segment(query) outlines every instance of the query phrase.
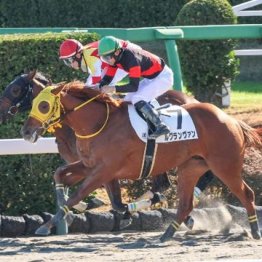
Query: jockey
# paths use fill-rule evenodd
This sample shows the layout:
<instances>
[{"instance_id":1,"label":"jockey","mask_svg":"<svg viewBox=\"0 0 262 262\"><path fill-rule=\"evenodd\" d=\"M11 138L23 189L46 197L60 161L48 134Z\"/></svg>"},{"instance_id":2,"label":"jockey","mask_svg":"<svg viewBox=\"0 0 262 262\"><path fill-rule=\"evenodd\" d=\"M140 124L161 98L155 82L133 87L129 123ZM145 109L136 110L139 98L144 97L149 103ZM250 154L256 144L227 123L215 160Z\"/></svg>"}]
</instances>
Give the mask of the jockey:
<instances>
[{"instance_id":1,"label":"jockey","mask_svg":"<svg viewBox=\"0 0 262 262\"><path fill-rule=\"evenodd\" d=\"M150 122L154 127L154 131L150 136L150 138L154 139L161 135L168 134L170 129L160 120L158 112L150 106L148 102L172 88L173 84L173 74L171 70L162 59L155 55L142 49L132 49L128 47L122 48L120 40L111 36L106 36L99 41L98 52L100 59L110 65L100 84L101 91L105 93L115 93L113 92L127 93L124 99L125 101L129 101L135 106L136 110L142 113L146 120ZM124 85L109 86L118 68L125 70L129 76L129 83ZM144 79L140 80L141 76Z\"/></svg>"},{"instance_id":2,"label":"jockey","mask_svg":"<svg viewBox=\"0 0 262 262\"><path fill-rule=\"evenodd\" d=\"M90 73L86 81L86 86L94 86L98 84L101 80L105 73L109 65L101 61L98 55L98 41L90 43L84 46L78 41L74 39L68 39L64 41L60 44L59 54L59 58L68 66L76 70L80 69L83 73ZM115 83L123 79L127 74L124 70L118 69L113 82ZM128 46L134 48L142 48L137 45L132 44L127 41L122 41L122 39L120 43L122 48L124 48Z\"/></svg>"}]
</instances>

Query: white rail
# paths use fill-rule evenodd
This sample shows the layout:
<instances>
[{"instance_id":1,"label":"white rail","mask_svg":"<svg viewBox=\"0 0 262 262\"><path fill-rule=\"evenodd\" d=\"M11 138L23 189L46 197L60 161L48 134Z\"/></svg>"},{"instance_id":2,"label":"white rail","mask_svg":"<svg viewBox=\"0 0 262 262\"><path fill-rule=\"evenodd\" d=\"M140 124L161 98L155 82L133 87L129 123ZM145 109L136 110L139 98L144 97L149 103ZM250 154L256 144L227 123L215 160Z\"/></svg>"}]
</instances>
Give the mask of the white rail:
<instances>
[{"instance_id":1,"label":"white rail","mask_svg":"<svg viewBox=\"0 0 262 262\"><path fill-rule=\"evenodd\" d=\"M262 16L262 11L260 10L245 10L245 9L256 6L262 4L262 0L252 0L232 7L233 11L236 16Z\"/></svg>"},{"instance_id":2,"label":"white rail","mask_svg":"<svg viewBox=\"0 0 262 262\"><path fill-rule=\"evenodd\" d=\"M262 49L244 49L242 50L235 50L236 57L237 56L261 56L262 54Z\"/></svg>"},{"instance_id":3,"label":"white rail","mask_svg":"<svg viewBox=\"0 0 262 262\"><path fill-rule=\"evenodd\" d=\"M251 0L238 5L232 7L233 11L236 16L262 16L262 11L260 10L245 10L245 9L256 6L262 4L262 0ZM246 50L235 50L235 54L238 56L261 56L262 54L262 49L248 49Z\"/></svg>"},{"instance_id":4,"label":"white rail","mask_svg":"<svg viewBox=\"0 0 262 262\"><path fill-rule=\"evenodd\" d=\"M35 154L54 153L58 153L58 150L57 145L55 142L55 138L51 137L52 138L42 138L38 139L37 143L33 144L23 139L0 139L0 155L9 155L28 154Z\"/></svg>"}]
</instances>

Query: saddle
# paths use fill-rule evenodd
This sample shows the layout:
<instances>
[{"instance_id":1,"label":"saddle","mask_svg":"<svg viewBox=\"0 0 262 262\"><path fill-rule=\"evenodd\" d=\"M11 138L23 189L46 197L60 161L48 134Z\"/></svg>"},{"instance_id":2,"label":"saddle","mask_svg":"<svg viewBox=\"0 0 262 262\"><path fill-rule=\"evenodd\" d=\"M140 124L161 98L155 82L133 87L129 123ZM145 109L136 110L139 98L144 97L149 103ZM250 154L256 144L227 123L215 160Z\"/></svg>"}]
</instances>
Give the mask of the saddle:
<instances>
[{"instance_id":1,"label":"saddle","mask_svg":"<svg viewBox=\"0 0 262 262\"><path fill-rule=\"evenodd\" d=\"M156 143L166 143L185 140L189 140L198 139L198 137L196 129L192 119L188 112L183 107L175 105L167 104L160 106L156 100L149 103L159 112L161 120L170 128L170 133L166 135L161 136L156 139ZM137 135L142 141L146 143L149 136L151 127L148 128L148 124L142 116L138 114L133 105L128 105L128 109L129 117L131 124Z\"/></svg>"},{"instance_id":2,"label":"saddle","mask_svg":"<svg viewBox=\"0 0 262 262\"><path fill-rule=\"evenodd\" d=\"M198 139L198 137L195 126L191 117L187 111L182 107L175 105L167 104L160 106L156 100L154 100L149 103L153 107L159 112L161 120L167 124L170 129L170 133L166 135L163 135L155 139L149 139L150 132L154 131L152 126L148 125L148 124L141 114L136 111L133 105L128 105L128 109L129 117L131 124L137 135L145 144L145 148L143 158L139 179L144 179L150 176L151 173L154 166L155 158L157 152L157 148L159 143L168 143L178 141L187 140Z\"/></svg>"}]
</instances>

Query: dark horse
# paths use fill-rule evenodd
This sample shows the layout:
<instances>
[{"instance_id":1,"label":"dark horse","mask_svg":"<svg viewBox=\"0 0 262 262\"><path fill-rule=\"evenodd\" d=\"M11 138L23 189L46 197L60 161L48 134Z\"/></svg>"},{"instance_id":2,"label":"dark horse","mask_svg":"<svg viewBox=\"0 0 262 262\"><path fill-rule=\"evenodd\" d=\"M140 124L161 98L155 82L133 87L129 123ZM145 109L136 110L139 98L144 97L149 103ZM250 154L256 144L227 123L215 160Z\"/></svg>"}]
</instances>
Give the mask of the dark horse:
<instances>
[{"instance_id":1,"label":"dark horse","mask_svg":"<svg viewBox=\"0 0 262 262\"><path fill-rule=\"evenodd\" d=\"M116 179L137 179L141 168L145 144L139 139L131 126L128 115L127 103L118 103L109 97L97 91L85 88L82 82L73 82L48 88L41 92L34 101L31 112L21 131L25 140L35 142L47 127L62 120L72 128L77 136L76 143L80 161L58 168L56 172L61 183L68 185L83 181L76 191L67 199L60 200L63 205L52 219L38 229L36 233L46 235L50 233L50 228L67 215L69 210L86 196L102 185ZM199 139L158 144L158 149L151 175L155 176L174 167L178 167L178 191L179 203L175 219L161 238L161 242L170 239L192 210L193 206L193 193L194 187L202 174L210 169L236 196L247 210L252 236L256 239L261 239L255 208L255 199L254 192L243 180L241 176L245 147L252 146L262 148L262 130L252 128L246 124L231 117L215 106L207 103L194 103L182 105L192 117Z\"/></svg>"},{"instance_id":2,"label":"dark horse","mask_svg":"<svg viewBox=\"0 0 262 262\"><path fill-rule=\"evenodd\" d=\"M31 109L33 98L37 96L42 89L51 84L51 81L38 72L33 71L28 74L24 74L17 77L6 87L0 100L0 123L4 123L7 119L12 117L18 112L22 112ZM60 128L55 128L54 133L60 155L67 163L72 163L79 160L76 148L76 139L74 133L68 125L62 123ZM121 211L125 210L125 205L122 203L119 182L116 178L104 185L106 189L112 205L114 209ZM161 96L157 99L160 104L169 103L181 105L187 103L196 103L198 101L191 97L187 96L181 92L172 90ZM166 172L161 175L153 178L153 186L151 196L153 200L152 203L159 201L159 195L154 193L165 190L170 185ZM212 173L208 171L198 182L197 187L203 190L212 179L213 177ZM87 206L83 203L74 208L82 210ZM60 188L57 189L57 194L60 194ZM191 221L188 218L187 221Z\"/></svg>"}]
</instances>

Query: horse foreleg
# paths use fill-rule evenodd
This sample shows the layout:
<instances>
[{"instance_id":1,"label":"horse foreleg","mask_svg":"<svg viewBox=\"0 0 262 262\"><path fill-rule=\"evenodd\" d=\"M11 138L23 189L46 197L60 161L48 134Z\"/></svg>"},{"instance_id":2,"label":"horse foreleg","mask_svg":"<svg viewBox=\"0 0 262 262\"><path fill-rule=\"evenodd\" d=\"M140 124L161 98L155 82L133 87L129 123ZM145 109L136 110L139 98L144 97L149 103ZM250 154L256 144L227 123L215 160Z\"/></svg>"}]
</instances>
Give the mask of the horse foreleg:
<instances>
[{"instance_id":1,"label":"horse foreleg","mask_svg":"<svg viewBox=\"0 0 262 262\"><path fill-rule=\"evenodd\" d=\"M56 194L57 198L58 210L54 217L46 223L36 230L35 234L40 235L49 235L52 227L58 223L61 219L66 218L69 214L70 216L69 209L66 204L68 198L65 193L64 189L64 185L70 186L75 184L82 180L89 175L89 169L83 165L84 164L80 161L64 166L58 168L55 173L54 177L56 185ZM77 207L78 202L73 207Z\"/></svg>"},{"instance_id":2,"label":"horse foreleg","mask_svg":"<svg viewBox=\"0 0 262 262\"><path fill-rule=\"evenodd\" d=\"M80 165L80 168L84 167L80 161L76 162L75 162L74 167L71 172L68 172L66 168L65 169L66 166L59 167L56 171L54 175L56 194L58 206L63 206L67 200L68 199L68 195L65 191L65 185L69 187L74 185L84 179L84 176L79 175L78 173L74 172L74 169L79 168ZM88 207L87 203L81 201L73 207L75 209L80 212L84 212Z\"/></svg>"},{"instance_id":3,"label":"horse foreleg","mask_svg":"<svg viewBox=\"0 0 262 262\"><path fill-rule=\"evenodd\" d=\"M121 194L121 190L120 186L119 181L120 180L114 179L113 180L106 184L104 184L105 189L106 189L108 195L112 206L114 210L115 210L118 212L123 213L123 215L120 221L119 225L119 229L123 229L130 225L132 221L132 218L130 212L129 213L127 204L123 204L122 201Z\"/></svg>"},{"instance_id":4,"label":"horse foreleg","mask_svg":"<svg viewBox=\"0 0 262 262\"><path fill-rule=\"evenodd\" d=\"M141 205L142 209L144 204L145 206L144 208L150 207L154 205L159 203L162 207L163 206L167 207L167 200L163 194L160 193L166 190L172 185L170 180L169 180L167 172L165 172L161 174L152 178L152 186L151 190L146 191L143 195L138 198L135 203L138 203L137 207ZM151 200L151 202L149 201L146 202L141 200ZM135 207L135 205L132 206ZM138 210L133 210L136 211Z\"/></svg>"},{"instance_id":5,"label":"horse foreleg","mask_svg":"<svg viewBox=\"0 0 262 262\"><path fill-rule=\"evenodd\" d=\"M66 204L69 209L78 203L92 192L98 188L112 180L112 176L108 176L108 170L107 166L105 166L103 161L102 161L93 168L86 168L88 167L80 168L77 172L82 175L80 176L85 176L85 178L82 183L78 188L69 198L66 203ZM111 172L115 174L117 173L117 170L115 170L111 169Z\"/></svg>"},{"instance_id":6,"label":"horse foreleg","mask_svg":"<svg viewBox=\"0 0 262 262\"><path fill-rule=\"evenodd\" d=\"M165 172L152 178L152 189L147 191L134 202L129 204L128 205L129 210L133 212L138 211L142 209L148 208L158 203L167 206L167 200L164 195L160 193L168 189L171 185L167 172Z\"/></svg>"},{"instance_id":7,"label":"horse foreleg","mask_svg":"<svg viewBox=\"0 0 262 262\"><path fill-rule=\"evenodd\" d=\"M151 191L147 191L144 195L139 198L136 202L129 203L127 206L128 207L128 211L132 212L136 212L150 207L156 204L157 203L166 204L167 202L167 200L165 196L159 193L158 192L154 193Z\"/></svg>"},{"instance_id":8,"label":"horse foreleg","mask_svg":"<svg viewBox=\"0 0 262 262\"><path fill-rule=\"evenodd\" d=\"M126 205L122 203L121 192L119 181L117 179L113 179L113 180L106 184L104 184L104 186L106 190L110 200L112 206L114 210L121 212L125 212L127 209L126 210Z\"/></svg>"}]
</instances>

